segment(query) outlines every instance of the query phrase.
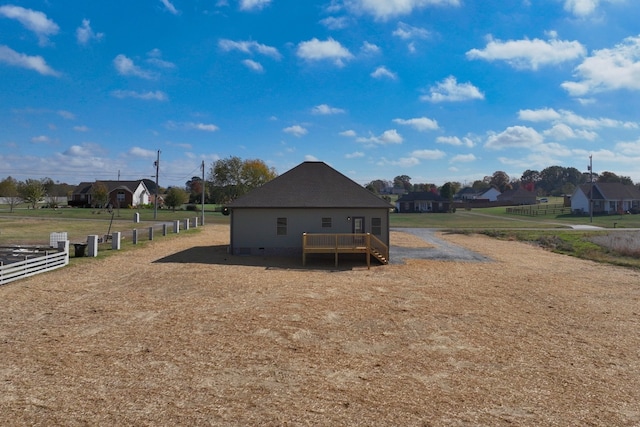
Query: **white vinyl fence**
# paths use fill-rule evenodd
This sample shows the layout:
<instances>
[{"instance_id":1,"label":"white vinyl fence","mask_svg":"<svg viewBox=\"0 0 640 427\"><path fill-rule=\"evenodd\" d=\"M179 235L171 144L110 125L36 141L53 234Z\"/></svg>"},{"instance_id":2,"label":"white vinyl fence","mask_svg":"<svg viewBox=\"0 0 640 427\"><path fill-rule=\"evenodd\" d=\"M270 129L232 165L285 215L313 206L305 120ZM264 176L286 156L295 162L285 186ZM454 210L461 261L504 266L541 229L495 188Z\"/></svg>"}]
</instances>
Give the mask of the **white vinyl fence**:
<instances>
[{"instance_id":1,"label":"white vinyl fence","mask_svg":"<svg viewBox=\"0 0 640 427\"><path fill-rule=\"evenodd\" d=\"M69 264L69 241L58 242L58 249L52 249L45 251L31 251L23 249L17 249L11 254L14 258L19 257L23 260L8 263L0 262L0 285L2 285L19 279L50 271L65 266Z\"/></svg>"}]
</instances>

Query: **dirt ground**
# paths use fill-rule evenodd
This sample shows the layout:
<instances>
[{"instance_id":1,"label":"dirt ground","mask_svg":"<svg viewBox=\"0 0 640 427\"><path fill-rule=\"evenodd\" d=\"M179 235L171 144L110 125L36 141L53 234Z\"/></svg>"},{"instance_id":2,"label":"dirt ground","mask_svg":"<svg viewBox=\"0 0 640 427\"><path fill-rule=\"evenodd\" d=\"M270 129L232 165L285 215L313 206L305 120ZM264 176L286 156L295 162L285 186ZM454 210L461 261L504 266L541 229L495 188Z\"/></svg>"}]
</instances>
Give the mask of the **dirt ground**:
<instances>
[{"instance_id":1,"label":"dirt ground","mask_svg":"<svg viewBox=\"0 0 640 427\"><path fill-rule=\"evenodd\" d=\"M305 269L299 260L227 256L228 226L208 225L199 233L155 240L136 250L82 262L61 270L0 286L0 425L131 426L198 425L335 426L636 426L640 425L640 273L559 255L522 243L501 241L474 235L439 235L443 239L489 257L489 262L456 262L437 260L415 260L367 269L365 263L342 262L336 270L331 259L310 259ZM420 247L419 240L394 232L392 244Z\"/></svg>"}]
</instances>

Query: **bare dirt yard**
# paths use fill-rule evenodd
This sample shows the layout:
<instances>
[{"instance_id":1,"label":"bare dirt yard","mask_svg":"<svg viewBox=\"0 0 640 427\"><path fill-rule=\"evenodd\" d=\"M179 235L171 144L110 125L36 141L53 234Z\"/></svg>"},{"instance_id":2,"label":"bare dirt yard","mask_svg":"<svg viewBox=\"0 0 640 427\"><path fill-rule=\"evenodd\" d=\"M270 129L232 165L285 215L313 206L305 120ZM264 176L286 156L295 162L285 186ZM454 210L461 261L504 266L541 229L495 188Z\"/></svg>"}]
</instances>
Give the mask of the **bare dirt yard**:
<instances>
[{"instance_id":1,"label":"bare dirt yard","mask_svg":"<svg viewBox=\"0 0 640 427\"><path fill-rule=\"evenodd\" d=\"M140 248L99 259L85 260L58 271L0 286L0 425L129 426L199 425L334 426L640 426L640 273L559 255L523 243L500 241L477 235L438 235L444 240L483 255L486 261L413 260L367 269L364 262L344 261L335 269L331 259L310 259L304 269L300 260L228 256L225 249L228 239L228 226L208 225L199 233L156 240ZM415 248L423 245L412 237L396 232L391 243Z\"/></svg>"}]
</instances>

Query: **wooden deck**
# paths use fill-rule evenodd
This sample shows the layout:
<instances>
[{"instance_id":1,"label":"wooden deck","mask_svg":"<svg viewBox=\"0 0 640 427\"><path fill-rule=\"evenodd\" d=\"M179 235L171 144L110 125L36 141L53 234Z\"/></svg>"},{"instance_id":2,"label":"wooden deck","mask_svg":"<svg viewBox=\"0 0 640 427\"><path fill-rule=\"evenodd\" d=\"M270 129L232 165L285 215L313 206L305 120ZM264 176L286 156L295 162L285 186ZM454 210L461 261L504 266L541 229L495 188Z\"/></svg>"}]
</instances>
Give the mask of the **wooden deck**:
<instances>
[{"instance_id":1,"label":"wooden deck","mask_svg":"<svg viewBox=\"0 0 640 427\"><path fill-rule=\"evenodd\" d=\"M303 266L306 265L306 255L310 253L335 253L335 265L338 266L338 255L341 253L361 253L366 254L367 266L370 268L371 256L383 264L388 264L389 256L389 250L387 246L375 236L369 233L359 234L347 233L349 234L315 234L303 233L302 244L303 251L302 256Z\"/></svg>"}]
</instances>

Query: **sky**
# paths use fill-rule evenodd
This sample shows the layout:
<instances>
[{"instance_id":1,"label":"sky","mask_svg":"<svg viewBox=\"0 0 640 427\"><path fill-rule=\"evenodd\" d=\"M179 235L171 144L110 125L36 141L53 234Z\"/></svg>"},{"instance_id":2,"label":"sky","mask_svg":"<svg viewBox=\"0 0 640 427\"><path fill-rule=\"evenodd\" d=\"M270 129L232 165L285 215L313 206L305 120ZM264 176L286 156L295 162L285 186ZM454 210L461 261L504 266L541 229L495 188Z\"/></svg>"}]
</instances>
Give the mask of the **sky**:
<instances>
[{"instance_id":1,"label":"sky","mask_svg":"<svg viewBox=\"0 0 640 427\"><path fill-rule=\"evenodd\" d=\"M50 178L59 183L77 184L83 181L155 178L155 160L160 157L158 176L161 187L182 186L192 177L208 173L213 162L231 156L261 160L281 174L307 160L323 161L360 184L407 174L413 183L472 182L501 170L517 180L525 170L541 170L550 166L574 167L586 173L591 155L594 172L610 171L640 183L640 1L634 0L199 0L26 1L0 2L0 178Z\"/></svg>"}]
</instances>

